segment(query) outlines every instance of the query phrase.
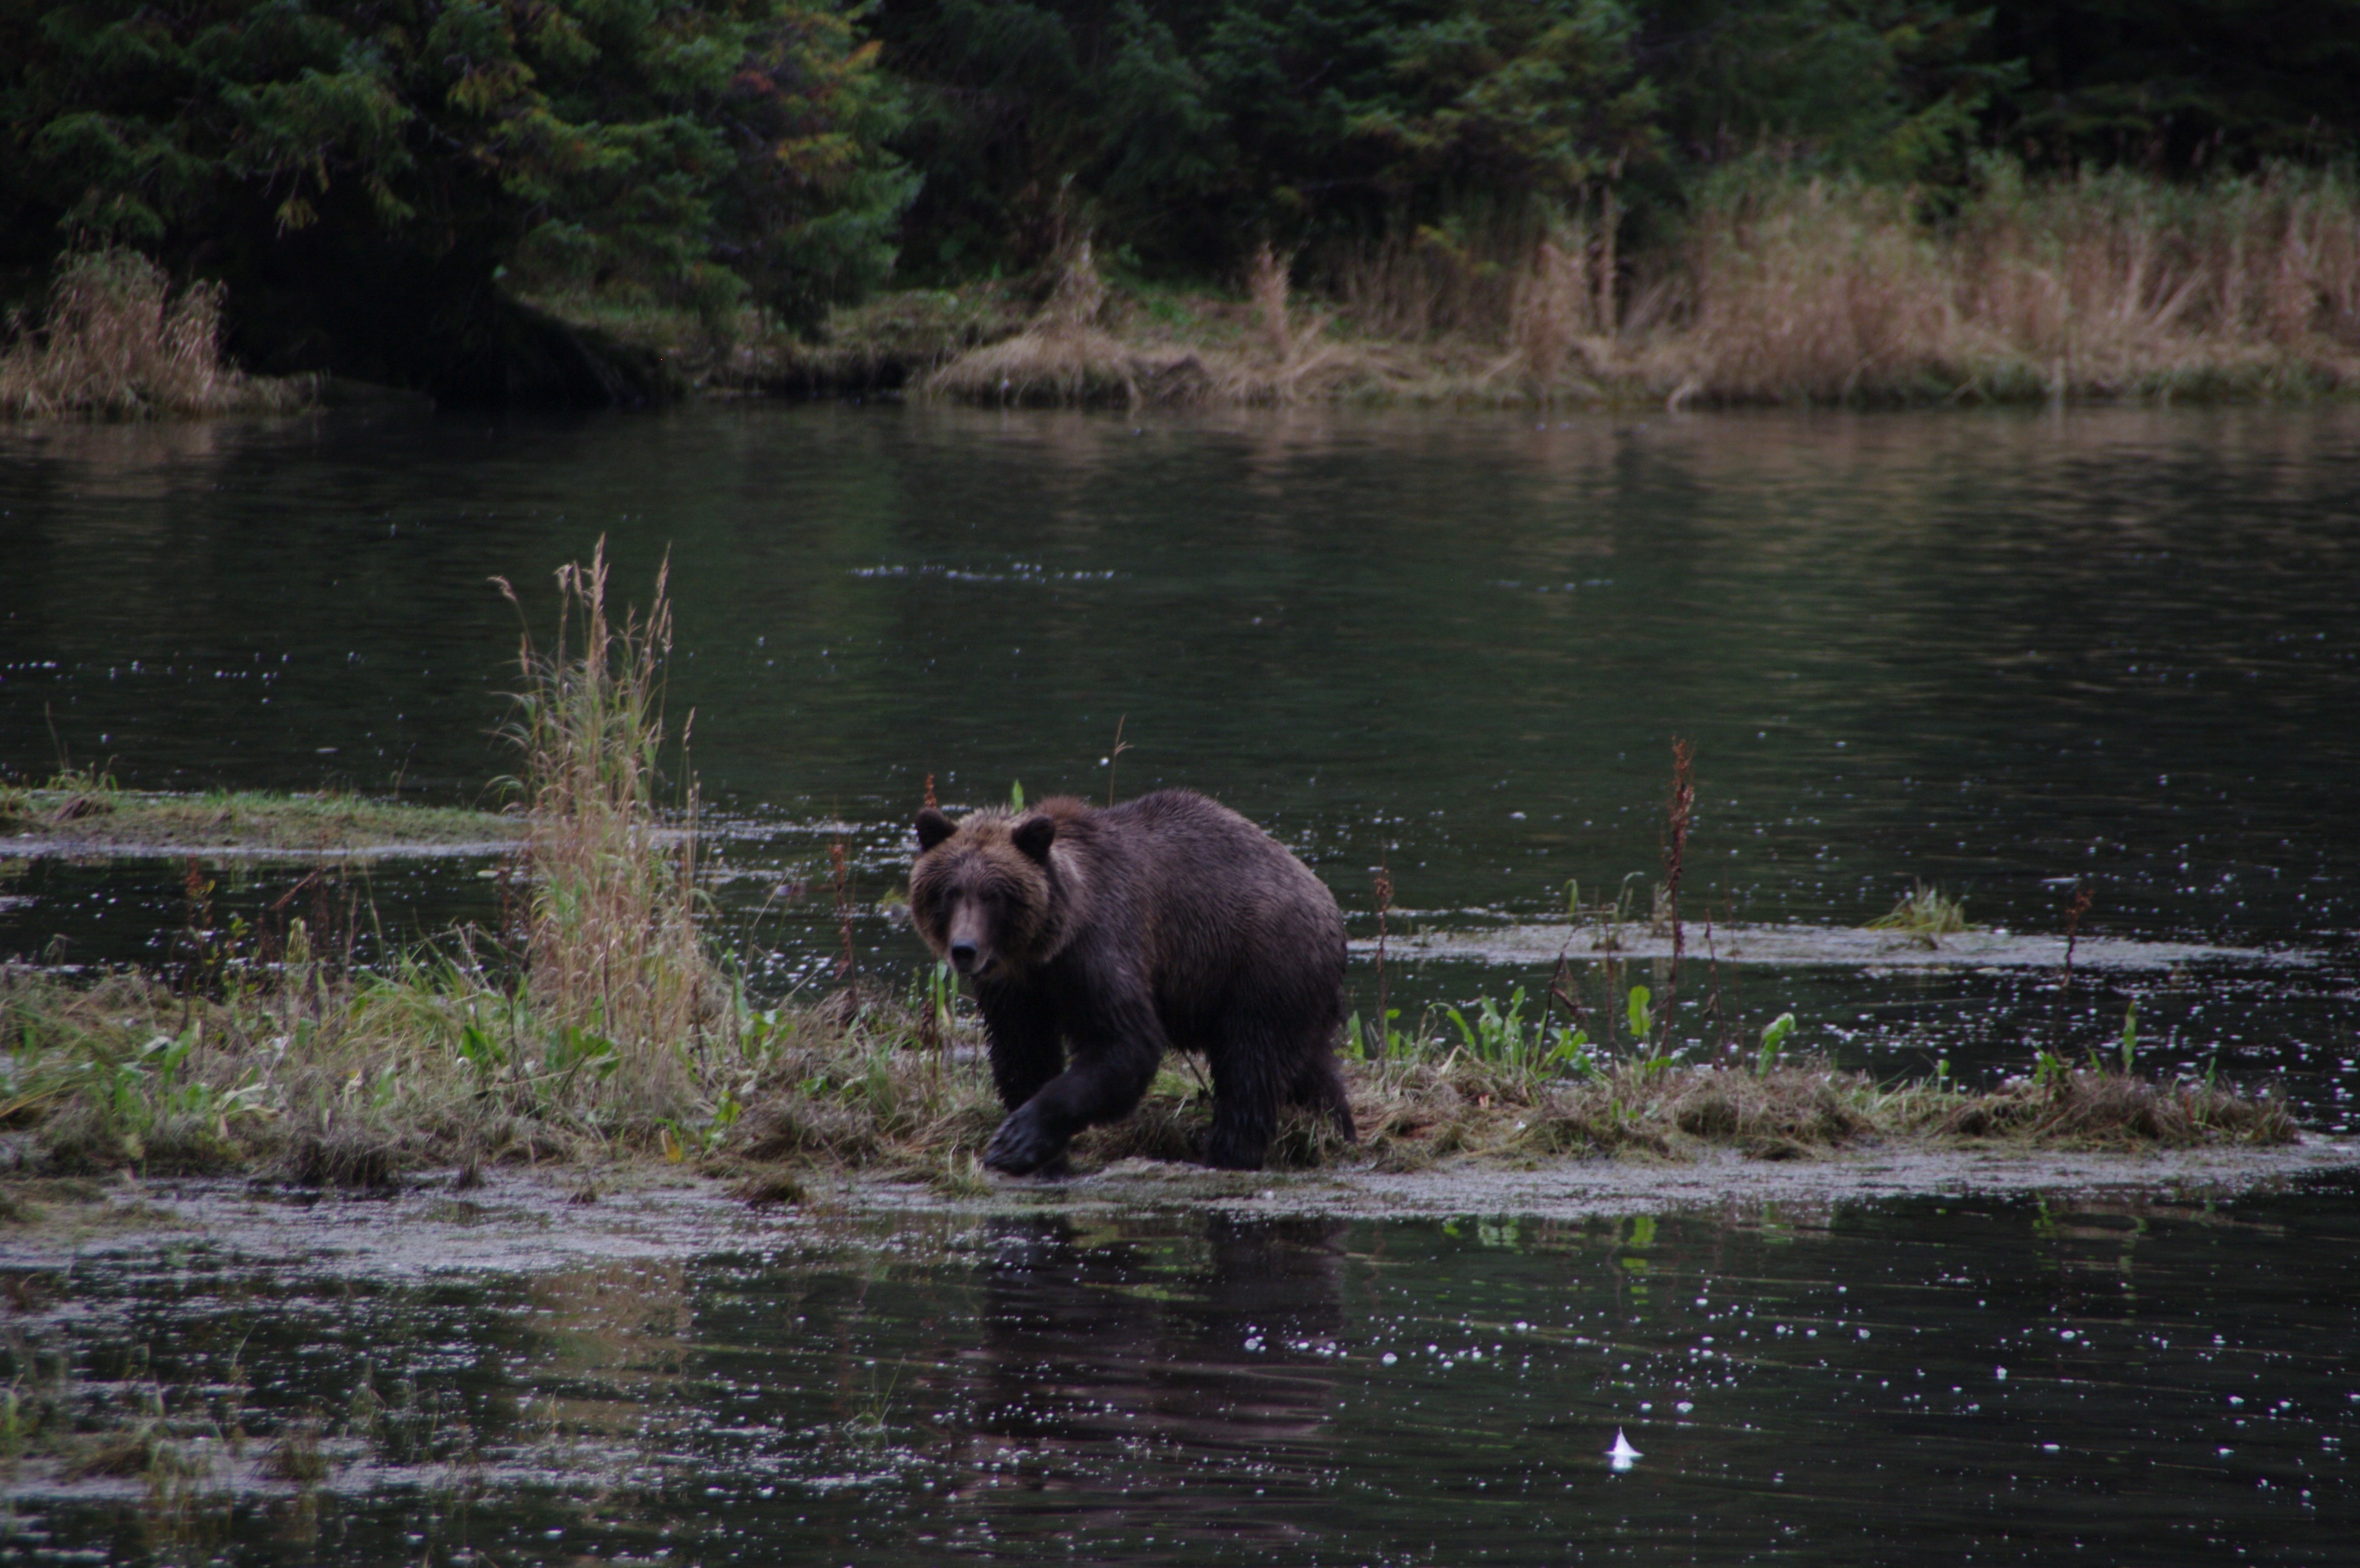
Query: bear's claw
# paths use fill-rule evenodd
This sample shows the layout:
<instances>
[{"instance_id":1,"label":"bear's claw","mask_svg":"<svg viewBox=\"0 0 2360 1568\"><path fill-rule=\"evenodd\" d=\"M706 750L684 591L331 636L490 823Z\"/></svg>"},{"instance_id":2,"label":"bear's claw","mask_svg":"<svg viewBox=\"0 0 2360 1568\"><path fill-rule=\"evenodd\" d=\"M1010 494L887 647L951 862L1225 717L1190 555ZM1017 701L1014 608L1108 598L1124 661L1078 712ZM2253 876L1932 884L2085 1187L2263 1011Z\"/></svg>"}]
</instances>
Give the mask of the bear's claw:
<instances>
[{"instance_id":1,"label":"bear's claw","mask_svg":"<svg viewBox=\"0 0 2360 1568\"><path fill-rule=\"evenodd\" d=\"M1052 1177L1065 1173L1065 1143L1021 1110L1003 1122L986 1150L982 1162L989 1168L1014 1175L1038 1174Z\"/></svg>"}]
</instances>

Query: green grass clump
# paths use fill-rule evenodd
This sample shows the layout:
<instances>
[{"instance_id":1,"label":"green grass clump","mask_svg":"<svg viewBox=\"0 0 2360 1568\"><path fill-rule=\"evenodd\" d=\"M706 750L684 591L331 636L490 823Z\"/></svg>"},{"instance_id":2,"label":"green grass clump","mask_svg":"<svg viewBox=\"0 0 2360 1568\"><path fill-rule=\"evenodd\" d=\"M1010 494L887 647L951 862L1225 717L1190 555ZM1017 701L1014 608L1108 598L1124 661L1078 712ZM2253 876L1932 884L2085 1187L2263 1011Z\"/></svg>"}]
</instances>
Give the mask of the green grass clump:
<instances>
[{"instance_id":1,"label":"green grass clump","mask_svg":"<svg viewBox=\"0 0 2360 1568\"><path fill-rule=\"evenodd\" d=\"M1961 934L1972 929L1963 914L1965 899L1947 897L1938 886L1918 881L1887 914L1867 923L1863 929L1894 934L1905 942L1934 948L1941 937Z\"/></svg>"}]
</instances>

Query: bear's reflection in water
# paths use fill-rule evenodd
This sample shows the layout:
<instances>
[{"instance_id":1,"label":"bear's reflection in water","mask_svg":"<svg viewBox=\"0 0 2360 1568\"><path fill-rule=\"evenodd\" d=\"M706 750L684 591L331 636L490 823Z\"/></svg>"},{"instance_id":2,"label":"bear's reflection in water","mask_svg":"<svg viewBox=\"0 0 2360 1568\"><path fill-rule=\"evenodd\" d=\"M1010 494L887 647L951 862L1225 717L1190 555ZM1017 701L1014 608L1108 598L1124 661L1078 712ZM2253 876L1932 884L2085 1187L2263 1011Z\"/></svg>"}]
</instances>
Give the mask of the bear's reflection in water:
<instances>
[{"instance_id":1,"label":"bear's reflection in water","mask_svg":"<svg viewBox=\"0 0 2360 1568\"><path fill-rule=\"evenodd\" d=\"M1221 1510L1224 1533L1236 1533L1240 1480L1248 1475L1271 1494L1322 1486L1334 1468L1329 1426L1342 1373L1345 1273L1343 1223L1161 1217L1109 1222L1011 1223L999 1228L985 1268L973 1423L955 1455L959 1497L984 1505L1005 1532L1020 1513L1056 1515L1065 1527L1168 1528ZM1257 1509L1251 1528L1279 1537L1299 1533Z\"/></svg>"}]
</instances>

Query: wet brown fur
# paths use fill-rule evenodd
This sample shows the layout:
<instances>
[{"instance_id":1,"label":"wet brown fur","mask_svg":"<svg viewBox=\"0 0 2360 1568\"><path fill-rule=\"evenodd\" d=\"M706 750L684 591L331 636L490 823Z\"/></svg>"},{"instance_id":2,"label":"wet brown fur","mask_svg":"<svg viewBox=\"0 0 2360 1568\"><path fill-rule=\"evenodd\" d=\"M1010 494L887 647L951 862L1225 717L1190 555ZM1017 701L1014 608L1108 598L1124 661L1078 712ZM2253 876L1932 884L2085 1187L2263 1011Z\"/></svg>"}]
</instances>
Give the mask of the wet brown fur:
<instances>
[{"instance_id":1,"label":"wet brown fur","mask_svg":"<svg viewBox=\"0 0 2360 1568\"><path fill-rule=\"evenodd\" d=\"M928 945L968 977L987 1024L995 1084L1008 1113L985 1161L1009 1172L1057 1169L1076 1132L1127 1115L1141 1101L1167 1049L1202 1052L1212 1073L1216 1108L1205 1156L1215 1166L1259 1168L1283 1106L1300 1103L1325 1113L1349 1140L1352 1120L1333 1053L1341 1021L1346 935L1332 894L1299 860L1245 818L1191 791L1163 791L1104 810L1071 797L1051 798L1031 812L976 811L956 824L931 806L917 818L921 850L912 874L911 912Z\"/></svg>"}]
</instances>

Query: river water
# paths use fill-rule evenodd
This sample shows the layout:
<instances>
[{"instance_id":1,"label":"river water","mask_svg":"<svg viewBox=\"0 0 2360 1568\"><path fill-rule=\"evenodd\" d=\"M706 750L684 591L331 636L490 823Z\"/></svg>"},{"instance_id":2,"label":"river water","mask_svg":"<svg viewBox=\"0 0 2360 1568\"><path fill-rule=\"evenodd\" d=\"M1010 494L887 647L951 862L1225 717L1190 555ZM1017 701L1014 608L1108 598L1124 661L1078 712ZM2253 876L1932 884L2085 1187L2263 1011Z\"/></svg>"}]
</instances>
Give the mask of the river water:
<instances>
[{"instance_id":1,"label":"river water","mask_svg":"<svg viewBox=\"0 0 2360 1568\"><path fill-rule=\"evenodd\" d=\"M143 788L342 786L453 804L488 799L519 621L488 579L508 576L546 630L554 566L606 538L620 595L640 600L668 551L679 627L670 699L720 826L723 919L771 990L822 975L836 948L827 846L853 850L862 965L905 978L922 955L884 914L929 775L946 804L1185 784L1221 796L1298 849L1371 939L1379 865L1396 889L1388 933L1470 938L1562 916L1569 878L1593 901L1658 879L1673 738L1694 741L1699 815L1685 872L1689 921L1854 928L1921 879L1964 896L1974 922L2052 937L2077 887L2092 898L2080 931L2174 956L2082 974L1987 963L1729 962L1711 971L1732 1031L1792 1009L1799 1045L1877 1071L1994 1076L2113 1039L2136 999L2148 1066L2268 1084L2321 1131L2344 1132L2359 1081L2360 411L2344 409L1613 419L1267 412L1205 420L759 404L563 422L344 415L281 423L0 432L0 764L38 775L65 752ZM417 1278L194 1244L106 1249L27 1297L23 1330L102 1384L218 1382L232 1343L262 1431L299 1412L371 1448L300 1506L260 1485L228 1504L235 1555L300 1561L331 1537L371 1562L480 1549L505 1560L918 1561L951 1554L1397 1563L1696 1558L2317 1562L2358 1522L2341 1453L2355 1415L2352 1183L2325 1177L2229 1202L2142 1195L1848 1205L1804 1217L1749 1209L1555 1230L1485 1214L1459 1224L1263 1225L1175 1211L1093 1228L1068 1218L862 1224L625 1270L476 1266ZM0 859L0 951L91 965L150 959L185 917L179 863ZM375 928L401 940L488 913L493 885L468 861L382 861L366 873ZM1549 963L1468 943L1389 972L1404 1011L1538 985ZM14 1502L49 1549L196 1550L99 1500ZM379 1382L465 1412L443 1451L410 1453L348 1408L362 1345ZM225 899L267 906L305 866L224 867ZM1617 1473L1602 1458L1619 1424L1645 1457Z\"/></svg>"}]
</instances>

